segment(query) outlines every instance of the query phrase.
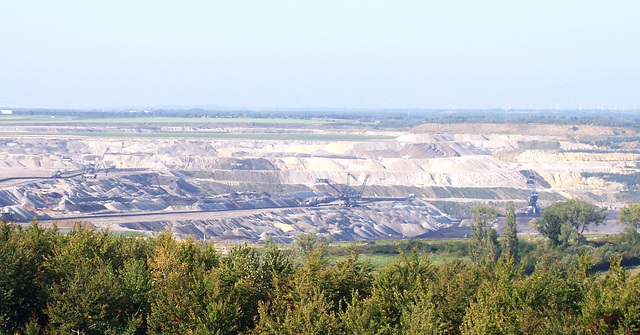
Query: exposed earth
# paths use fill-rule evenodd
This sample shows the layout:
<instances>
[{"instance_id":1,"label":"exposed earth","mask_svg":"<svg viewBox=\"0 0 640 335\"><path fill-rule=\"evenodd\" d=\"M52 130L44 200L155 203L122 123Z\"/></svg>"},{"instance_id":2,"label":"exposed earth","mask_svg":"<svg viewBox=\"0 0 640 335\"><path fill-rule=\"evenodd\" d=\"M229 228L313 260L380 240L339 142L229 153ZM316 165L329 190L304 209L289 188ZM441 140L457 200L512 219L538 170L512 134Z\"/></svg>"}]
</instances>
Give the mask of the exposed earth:
<instances>
[{"instance_id":1,"label":"exposed earth","mask_svg":"<svg viewBox=\"0 0 640 335\"><path fill-rule=\"evenodd\" d=\"M176 235L225 241L260 241L271 235L276 241L289 242L302 231L329 234L333 240L358 240L425 237L461 237L469 232L466 220L473 205L487 203L502 209L511 201L520 209L524 209L535 186L541 207L565 198L576 197L614 209L635 198L635 185L607 177L638 174L639 153L630 142L623 148L610 149L578 139L587 136L637 136L630 129L613 127L549 125L429 124L398 130L362 125L307 125L300 127L288 125L208 124L108 125L109 134L104 133L105 126L92 123L72 125L22 124L0 120L0 207L13 221L28 222L36 216L44 223L55 222L64 227L75 221L84 221L104 229L149 233L170 228ZM355 207L345 207L338 191L354 194ZM618 232L613 211L607 225L597 232ZM531 217L521 216L518 229L524 233L533 233L527 224Z\"/></svg>"}]
</instances>

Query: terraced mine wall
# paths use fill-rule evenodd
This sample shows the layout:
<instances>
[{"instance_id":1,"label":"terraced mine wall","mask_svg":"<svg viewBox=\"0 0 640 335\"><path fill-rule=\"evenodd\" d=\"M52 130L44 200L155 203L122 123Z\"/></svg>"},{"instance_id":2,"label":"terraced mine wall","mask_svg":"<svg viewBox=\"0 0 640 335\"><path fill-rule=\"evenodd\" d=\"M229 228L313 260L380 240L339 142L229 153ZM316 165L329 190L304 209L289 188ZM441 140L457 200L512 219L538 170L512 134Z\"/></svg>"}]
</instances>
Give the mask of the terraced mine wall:
<instances>
[{"instance_id":1,"label":"terraced mine wall","mask_svg":"<svg viewBox=\"0 0 640 335\"><path fill-rule=\"evenodd\" d=\"M460 132L420 133L429 129L422 127L413 131L362 131L354 134L372 139L340 140L179 138L164 135L150 138L59 136L50 131L46 137L13 135L0 137L0 207L18 221L30 221L35 216L44 220L90 219L104 226L109 225L148 231L170 229L179 235L208 236L212 238L258 240L271 236L287 241L300 232L315 231L328 234L337 239L355 239L416 237L444 229L453 229L475 204L487 203L504 208L509 201L524 207L532 190L527 182L530 172L534 175L541 206L569 197L578 197L615 208L627 201L635 186L635 179L624 176L637 174L640 154L630 151L610 150L564 135L556 128L546 134L508 133L483 135ZM340 198L334 189L317 180L330 180L339 187L357 189L366 177L368 182L362 196L366 198L406 198L412 195L416 200L405 202L386 201L354 208L326 207L302 208L318 198ZM172 213L203 212L199 218L134 218L138 214ZM98 163L103 169L87 180L74 173ZM250 215L215 215L206 211L227 212L231 210L262 210ZM127 221L109 215L129 215ZM397 221L387 217L386 212L395 214ZM251 134L259 134L260 129L252 129ZM407 207L393 212L394 206ZM342 213L335 218L330 212ZM52 178L58 171L62 177ZM427 214L417 215L413 210Z\"/></svg>"}]
</instances>

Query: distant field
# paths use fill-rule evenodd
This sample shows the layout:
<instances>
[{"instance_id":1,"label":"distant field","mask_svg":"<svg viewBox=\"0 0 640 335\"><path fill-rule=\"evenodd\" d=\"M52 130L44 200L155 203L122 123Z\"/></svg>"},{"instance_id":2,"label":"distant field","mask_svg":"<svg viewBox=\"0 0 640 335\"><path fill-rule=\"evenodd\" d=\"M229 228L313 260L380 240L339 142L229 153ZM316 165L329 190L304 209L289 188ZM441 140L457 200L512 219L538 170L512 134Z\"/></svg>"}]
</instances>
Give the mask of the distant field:
<instances>
[{"instance_id":1,"label":"distant field","mask_svg":"<svg viewBox=\"0 0 640 335\"><path fill-rule=\"evenodd\" d=\"M14 115L10 116L0 116L0 124L104 124L174 124L178 123L217 124L323 124L342 123L346 122L353 123L359 123L359 121L352 121L320 119L304 119L282 118L207 118L185 117L132 117L110 118L86 118L66 116L59 117L53 116L27 116Z\"/></svg>"},{"instance_id":2,"label":"distant field","mask_svg":"<svg viewBox=\"0 0 640 335\"><path fill-rule=\"evenodd\" d=\"M79 132L44 133L28 132L0 132L0 136L42 136L75 137L98 137L121 138L201 138L224 139L243 139L266 140L293 140L344 141L356 141L377 140L392 139L395 137L389 136L367 135L341 133L324 133L320 134L312 133L188 133L178 132L174 133L164 132L135 133Z\"/></svg>"},{"instance_id":3,"label":"distant field","mask_svg":"<svg viewBox=\"0 0 640 335\"><path fill-rule=\"evenodd\" d=\"M412 240L379 240L369 244L352 242L333 242L326 250L329 262L334 263L347 259L350 253L350 248L354 248L358 255L359 260L364 261L368 261L375 269L380 269L387 265L396 261L400 258L402 252L407 257L411 256L414 247L420 256L427 256L432 263L437 264L455 260L461 260L466 262L470 262L470 258L467 252L469 241L468 239L414 239Z\"/></svg>"},{"instance_id":4,"label":"distant field","mask_svg":"<svg viewBox=\"0 0 640 335\"><path fill-rule=\"evenodd\" d=\"M396 261L401 257L400 254L359 254L357 258L361 261L368 262L372 265L374 269L380 269ZM433 264L439 264L451 261L460 260L466 262L471 262L470 257L461 257L453 255L442 255L435 253L428 253L420 252L419 255L428 257ZM334 264L340 261L346 260L348 256L334 256L329 258L329 261ZM406 252L407 257L411 256L410 252Z\"/></svg>"}]
</instances>

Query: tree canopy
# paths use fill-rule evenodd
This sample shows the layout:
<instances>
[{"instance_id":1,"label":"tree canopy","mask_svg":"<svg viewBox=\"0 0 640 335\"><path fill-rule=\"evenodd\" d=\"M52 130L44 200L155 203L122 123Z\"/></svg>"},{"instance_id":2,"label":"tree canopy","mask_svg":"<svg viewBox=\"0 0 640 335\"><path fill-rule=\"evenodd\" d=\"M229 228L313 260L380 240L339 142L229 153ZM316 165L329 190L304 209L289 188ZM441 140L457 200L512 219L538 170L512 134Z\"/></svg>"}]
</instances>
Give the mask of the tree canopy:
<instances>
[{"instance_id":1,"label":"tree canopy","mask_svg":"<svg viewBox=\"0 0 640 335\"><path fill-rule=\"evenodd\" d=\"M510 203L507 210L506 215L505 226L503 234L503 252L506 257L511 258L514 262L518 262L518 248L517 225L516 220L515 209L513 203Z\"/></svg>"},{"instance_id":2,"label":"tree canopy","mask_svg":"<svg viewBox=\"0 0 640 335\"><path fill-rule=\"evenodd\" d=\"M620 210L618 219L619 223L636 230L640 229L640 203L633 203L622 207Z\"/></svg>"},{"instance_id":3,"label":"tree canopy","mask_svg":"<svg viewBox=\"0 0 640 335\"><path fill-rule=\"evenodd\" d=\"M471 258L475 263L492 262L497 260L500 255L501 250L497 241L498 235L494 228L489 227L501 213L492 207L485 205L479 205L472 208L473 218L471 225L471 238L473 242L473 248L471 251Z\"/></svg>"},{"instance_id":4,"label":"tree canopy","mask_svg":"<svg viewBox=\"0 0 640 335\"><path fill-rule=\"evenodd\" d=\"M629 243L609 244L600 255L584 252L595 248L587 243L569 246L564 250L532 247L521 240L518 249L522 258L520 265L508 257L496 258L494 251L501 249L490 226L499 211L479 206L474 226L483 239L446 241L449 252L459 247L467 257L479 242L487 253L482 262L475 263L459 259L434 262L419 246L429 250L427 241L392 241L415 245L412 249L377 269L359 257L355 244L344 248L345 256L338 258L323 249L331 247L320 243L307 249L296 246L282 248L271 241L260 247L236 244L223 256L211 244L175 239L169 231L147 238L117 236L78 225L65 235L54 229L44 229L36 221L28 228L2 223L0 231L0 334L403 334L628 334L640 332L640 277L631 275L620 264L633 258L640 259L640 249ZM594 257L599 257L598 264L610 261L611 270L602 275L594 275ZM314 241L313 236L303 236L301 240Z\"/></svg>"},{"instance_id":5,"label":"tree canopy","mask_svg":"<svg viewBox=\"0 0 640 335\"><path fill-rule=\"evenodd\" d=\"M594 205L585 201L578 199L569 199L571 200L560 201L553 204L545 209L535 227L541 234L548 238L551 244L555 246L560 245L565 246L569 244L576 244L582 241L584 232L587 231L590 225L598 225L604 221L606 214L604 208L598 208Z\"/></svg>"},{"instance_id":6,"label":"tree canopy","mask_svg":"<svg viewBox=\"0 0 640 335\"><path fill-rule=\"evenodd\" d=\"M618 219L619 223L625 226L626 238L635 243L640 242L640 234L638 231L640 228L640 204L636 203L632 203L620 208Z\"/></svg>"}]
</instances>

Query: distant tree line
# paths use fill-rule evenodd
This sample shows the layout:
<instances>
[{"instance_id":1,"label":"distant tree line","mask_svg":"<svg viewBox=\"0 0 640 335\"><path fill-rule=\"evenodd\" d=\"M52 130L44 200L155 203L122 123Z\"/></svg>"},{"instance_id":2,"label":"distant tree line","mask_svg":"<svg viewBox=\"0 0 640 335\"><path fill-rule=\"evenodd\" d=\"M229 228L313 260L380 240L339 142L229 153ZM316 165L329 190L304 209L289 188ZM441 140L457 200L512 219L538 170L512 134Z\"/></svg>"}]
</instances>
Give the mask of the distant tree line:
<instances>
[{"instance_id":1,"label":"distant tree line","mask_svg":"<svg viewBox=\"0 0 640 335\"><path fill-rule=\"evenodd\" d=\"M585 226L599 222L601 211L582 202L568 201L546 211L540 221L547 241L534 249L518 241L513 205L506 210L506 228L500 240L492 226L493 221L500 212L488 206L475 207L470 240L472 262L454 261L435 264L417 248L378 270L360 259L353 245L348 256L331 263L327 257L328 240L316 234L301 234L292 247L297 251L288 253L270 240L259 249L243 245L232 247L225 256L208 244L176 239L168 231L151 238L123 237L77 225L69 234L62 234L55 229L43 229L36 220L26 229L4 222L0 227L0 332L6 334L614 334L640 333L640 278L631 276L621 265L629 253L640 254L636 239L622 239L608 247L611 267L604 276L594 272L594 254L586 251L593 247L581 236ZM636 238L640 220L640 205L630 205L621 210L620 221L628 226Z\"/></svg>"},{"instance_id":2,"label":"distant tree line","mask_svg":"<svg viewBox=\"0 0 640 335\"><path fill-rule=\"evenodd\" d=\"M14 110L15 115L46 115L71 116L85 118L95 118L160 117L188 117L195 118L208 117L231 118L269 118L312 119L316 118L351 121L358 120L364 122L376 122L375 127L399 126L414 126L421 123L433 123L446 124L469 123L512 124L554 124L571 125L572 130L578 130L580 125L589 125L640 128L640 119L631 114L627 117L612 116L606 112L595 116L588 116L577 113L562 116L545 114L534 115L510 114L501 109L479 110L462 110L455 114L448 114L448 110L420 110L398 109L375 110L353 109L330 109L326 110L312 109L261 110L243 109L205 108L176 109L167 108L159 108L150 110L138 109L134 111L124 110L111 110L19 109ZM267 123L260 126L269 126Z\"/></svg>"}]
</instances>

